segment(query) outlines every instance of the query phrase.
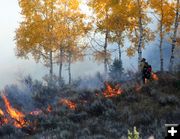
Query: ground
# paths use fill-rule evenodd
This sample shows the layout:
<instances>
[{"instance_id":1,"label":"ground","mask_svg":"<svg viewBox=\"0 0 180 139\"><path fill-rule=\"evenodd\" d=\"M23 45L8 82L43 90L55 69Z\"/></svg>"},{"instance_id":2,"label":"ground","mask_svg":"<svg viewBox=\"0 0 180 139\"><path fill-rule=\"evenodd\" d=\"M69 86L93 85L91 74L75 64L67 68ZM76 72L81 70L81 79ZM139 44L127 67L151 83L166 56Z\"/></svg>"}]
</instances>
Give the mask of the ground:
<instances>
[{"instance_id":1,"label":"ground","mask_svg":"<svg viewBox=\"0 0 180 139\"><path fill-rule=\"evenodd\" d=\"M113 82L106 82L113 90L108 90L107 86L101 89L94 90L76 89L75 87L65 86L61 88L52 88L44 87L35 83L31 86L34 93L33 99L38 109L42 111L40 114L36 115L27 114L25 118L29 123L21 128L16 128L9 124L1 126L0 131L1 137L8 138L19 138L19 137L32 139L47 138L47 137L56 139L70 139L74 138L81 139L112 139L127 138L128 128L131 132L135 126L141 138L146 138L153 135L156 138L163 139L165 135L165 128L164 124L171 123L180 123L180 77L178 73L175 75L168 73L157 73L159 79L155 81L151 81L144 85L140 85L135 81L130 85L120 88L120 86ZM118 91L118 86L122 92L108 98L104 93L108 91Z\"/></svg>"}]
</instances>

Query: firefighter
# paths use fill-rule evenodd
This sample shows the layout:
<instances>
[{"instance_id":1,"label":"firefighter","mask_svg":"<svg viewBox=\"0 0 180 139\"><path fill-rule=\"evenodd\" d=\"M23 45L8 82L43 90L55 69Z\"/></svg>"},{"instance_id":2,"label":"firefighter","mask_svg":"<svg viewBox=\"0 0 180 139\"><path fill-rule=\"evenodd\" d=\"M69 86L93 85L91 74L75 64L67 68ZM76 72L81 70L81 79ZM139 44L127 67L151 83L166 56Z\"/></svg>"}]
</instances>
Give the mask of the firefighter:
<instances>
[{"instance_id":1,"label":"firefighter","mask_svg":"<svg viewBox=\"0 0 180 139\"><path fill-rule=\"evenodd\" d=\"M144 72L145 74L144 69L146 61L145 57L144 59L143 57L140 63L141 76L142 78L143 84L145 84L145 78L146 80L145 76Z\"/></svg>"},{"instance_id":2,"label":"firefighter","mask_svg":"<svg viewBox=\"0 0 180 139\"><path fill-rule=\"evenodd\" d=\"M144 85L146 80L150 80L151 79L151 75L152 69L151 65L148 64L148 62L144 62L144 66L142 71L142 75L143 83L144 83Z\"/></svg>"}]
</instances>

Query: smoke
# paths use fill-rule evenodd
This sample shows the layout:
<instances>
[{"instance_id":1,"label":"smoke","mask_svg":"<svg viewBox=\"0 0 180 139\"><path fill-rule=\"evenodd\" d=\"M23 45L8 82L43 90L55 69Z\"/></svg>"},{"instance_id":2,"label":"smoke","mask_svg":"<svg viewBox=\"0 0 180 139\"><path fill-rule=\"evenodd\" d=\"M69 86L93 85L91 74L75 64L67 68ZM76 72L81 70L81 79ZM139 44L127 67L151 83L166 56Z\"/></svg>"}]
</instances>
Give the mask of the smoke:
<instances>
[{"instance_id":1,"label":"smoke","mask_svg":"<svg viewBox=\"0 0 180 139\"><path fill-rule=\"evenodd\" d=\"M144 51L143 56L147 59L148 63L152 65L153 71L159 71L160 69L160 54L159 45L159 41L157 38L156 41L152 43L148 46L146 47ZM171 53L171 44L172 43L168 42L165 38L162 46L163 51L164 65L164 70L168 70L169 68L170 59ZM178 64L180 61L180 60L177 56L175 59L175 64ZM175 51L176 55L176 56L180 54L180 50L179 52L177 47Z\"/></svg>"},{"instance_id":2,"label":"smoke","mask_svg":"<svg viewBox=\"0 0 180 139\"><path fill-rule=\"evenodd\" d=\"M78 83L78 89L86 89L90 90L99 89L103 87L104 85L105 77L106 76L98 72L95 74L93 75L95 76L89 76L91 75L87 76L83 77L84 78L79 78Z\"/></svg>"},{"instance_id":3,"label":"smoke","mask_svg":"<svg viewBox=\"0 0 180 139\"><path fill-rule=\"evenodd\" d=\"M20 86L13 84L14 85L9 85L5 86L4 91L4 95L8 96L8 98L13 106L14 104L15 106L20 108L24 110L22 111L28 112L26 111L31 111L35 108L34 101L32 98L32 96L31 89L23 84L20 85Z\"/></svg>"}]
</instances>

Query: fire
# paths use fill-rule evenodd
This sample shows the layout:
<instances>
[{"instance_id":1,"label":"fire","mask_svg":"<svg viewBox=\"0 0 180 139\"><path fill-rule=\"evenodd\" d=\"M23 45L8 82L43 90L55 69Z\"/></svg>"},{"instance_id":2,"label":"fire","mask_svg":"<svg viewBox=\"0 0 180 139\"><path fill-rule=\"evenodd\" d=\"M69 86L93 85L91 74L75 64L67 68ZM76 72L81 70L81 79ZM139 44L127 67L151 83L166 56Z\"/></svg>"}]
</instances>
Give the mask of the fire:
<instances>
[{"instance_id":1,"label":"fire","mask_svg":"<svg viewBox=\"0 0 180 139\"><path fill-rule=\"evenodd\" d=\"M18 110L12 107L8 99L5 95L2 95L2 99L4 100L6 111L4 112L0 107L0 125L2 125L6 124L11 123L17 128L22 128L28 126L26 125L30 125L33 123L29 123L31 122L25 120L25 116L27 116L22 112L21 112ZM33 111L32 111L27 114L29 114L35 116L42 114L43 112L44 111L38 109ZM47 110L46 108L47 112L51 112L52 110L52 106L50 105L48 105ZM74 107L72 105L71 107L72 103L70 106L73 110Z\"/></svg>"},{"instance_id":2,"label":"fire","mask_svg":"<svg viewBox=\"0 0 180 139\"><path fill-rule=\"evenodd\" d=\"M39 110L41 109L37 109L35 110L30 112L29 114L35 116L40 115L45 112L45 111ZM50 105L48 105L47 110L46 108L46 112L50 112L48 113L52 112L52 106Z\"/></svg>"},{"instance_id":3,"label":"fire","mask_svg":"<svg viewBox=\"0 0 180 139\"><path fill-rule=\"evenodd\" d=\"M154 73L152 73L152 79L157 81L158 80L159 80L158 76Z\"/></svg>"},{"instance_id":4,"label":"fire","mask_svg":"<svg viewBox=\"0 0 180 139\"><path fill-rule=\"evenodd\" d=\"M42 110L35 110L31 112L28 114L36 116L42 114Z\"/></svg>"},{"instance_id":5,"label":"fire","mask_svg":"<svg viewBox=\"0 0 180 139\"><path fill-rule=\"evenodd\" d=\"M0 109L0 116L4 116L4 113L2 109Z\"/></svg>"},{"instance_id":6,"label":"fire","mask_svg":"<svg viewBox=\"0 0 180 139\"><path fill-rule=\"evenodd\" d=\"M149 83L148 82L148 79L145 79L145 84Z\"/></svg>"},{"instance_id":7,"label":"fire","mask_svg":"<svg viewBox=\"0 0 180 139\"><path fill-rule=\"evenodd\" d=\"M4 117L6 116L5 115L2 109L0 107L0 116L1 122L0 120L0 125L7 124L8 123L8 119Z\"/></svg>"},{"instance_id":8,"label":"fire","mask_svg":"<svg viewBox=\"0 0 180 139\"><path fill-rule=\"evenodd\" d=\"M52 106L50 105L48 105L47 110L48 112L52 112Z\"/></svg>"},{"instance_id":9,"label":"fire","mask_svg":"<svg viewBox=\"0 0 180 139\"><path fill-rule=\"evenodd\" d=\"M4 118L1 120L2 124L8 124L9 120L6 118Z\"/></svg>"},{"instance_id":10,"label":"fire","mask_svg":"<svg viewBox=\"0 0 180 139\"><path fill-rule=\"evenodd\" d=\"M6 107L6 111L7 111L11 118L15 120L14 122L14 126L18 128L22 128L26 123L25 118L24 120L25 115L23 113L12 107L6 96L3 95L2 97L4 101Z\"/></svg>"},{"instance_id":11,"label":"fire","mask_svg":"<svg viewBox=\"0 0 180 139\"><path fill-rule=\"evenodd\" d=\"M106 90L104 90L103 95L106 97L112 97L117 96L121 94L122 94L123 91L118 84L117 86L116 84L115 88L113 88L106 82L105 81Z\"/></svg>"},{"instance_id":12,"label":"fire","mask_svg":"<svg viewBox=\"0 0 180 139\"><path fill-rule=\"evenodd\" d=\"M75 110L77 106L75 103L67 99L61 99L60 102L61 103L65 105L69 108L73 110Z\"/></svg>"}]
</instances>

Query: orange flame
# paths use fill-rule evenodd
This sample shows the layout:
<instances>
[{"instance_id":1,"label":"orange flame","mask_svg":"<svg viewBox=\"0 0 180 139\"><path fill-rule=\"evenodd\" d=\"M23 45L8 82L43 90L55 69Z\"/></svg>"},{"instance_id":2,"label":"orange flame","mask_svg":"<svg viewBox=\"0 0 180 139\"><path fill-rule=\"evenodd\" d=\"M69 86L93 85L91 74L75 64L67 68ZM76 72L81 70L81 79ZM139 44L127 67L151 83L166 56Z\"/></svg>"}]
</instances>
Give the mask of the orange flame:
<instances>
[{"instance_id":1,"label":"orange flame","mask_svg":"<svg viewBox=\"0 0 180 139\"><path fill-rule=\"evenodd\" d=\"M77 106L75 103L67 99L61 99L60 102L61 103L65 105L69 108L73 110L75 110Z\"/></svg>"},{"instance_id":2,"label":"orange flame","mask_svg":"<svg viewBox=\"0 0 180 139\"><path fill-rule=\"evenodd\" d=\"M7 124L9 122L7 118L4 117L5 115L2 109L0 107L0 114L1 118L0 125Z\"/></svg>"},{"instance_id":3,"label":"orange flame","mask_svg":"<svg viewBox=\"0 0 180 139\"><path fill-rule=\"evenodd\" d=\"M12 107L6 96L3 95L2 97L5 103L8 114L12 117L11 118L15 120L14 122L14 126L18 128L22 128L26 123L26 121L24 119L25 115L23 113Z\"/></svg>"},{"instance_id":4,"label":"orange flame","mask_svg":"<svg viewBox=\"0 0 180 139\"><path fill-rule=\"evenodd\" d=\"M105 81L106 90L104 90L103 95L106 97L112 97L117 96L121 94L122 94L123 91L118 84L117 86L116 84L115 88L113 88L106 82Z\"/></svg>"},{"instance_id":5,"label":"orange flame","mask_svg":"<svg viewBox=\"0 0 180 139\"><path fill-rule=\"evenodd\" d=\"M8 124L9 120L7 118L3 118L2 121L3 124Z\"/></svg>"},{"instance_id":6,"label":"orange flame","mask_svg":"<svg viewBox=\"0 0 180 139\"><path fill-rule=\"evenodd\" d=\"M156 81L160 79L158 77L155 73L152 73L152 79Z\"/></svg>"},{"instance_id":7,"label":"orange flame","mask_svg":"<svg viewBox=\"0 0 180 139\"><path fill-rule=\"evenodd\" d=\"M2 109L0 109L0 116L4 116L4 113Z\"/></svg>"},{"instance_id":8,"label":"orange flame","mask_svg":"<svg viewBox=\"0 0 180 139\"><path fill-rule=\"evenodd\" d=\"M52 112L52 106L50 105L48 105L47 110L48 112Z\"/></svg>"}]
</instances>

